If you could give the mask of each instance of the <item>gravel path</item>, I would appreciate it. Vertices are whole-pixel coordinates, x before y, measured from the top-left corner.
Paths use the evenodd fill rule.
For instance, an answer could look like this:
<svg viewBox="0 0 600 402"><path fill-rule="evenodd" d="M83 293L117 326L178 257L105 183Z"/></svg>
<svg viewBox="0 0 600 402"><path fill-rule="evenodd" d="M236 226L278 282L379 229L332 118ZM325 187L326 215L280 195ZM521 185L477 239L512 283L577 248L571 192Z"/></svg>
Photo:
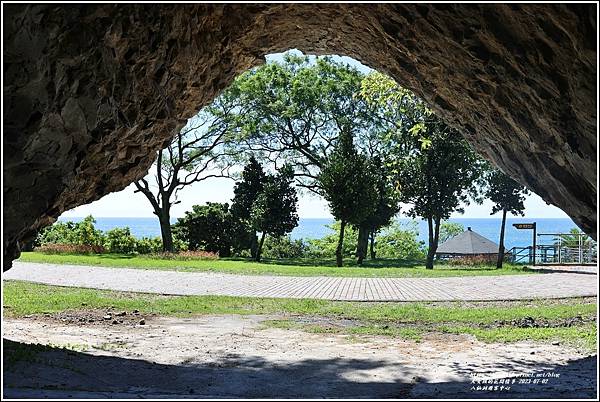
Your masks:
<svg viewBox="0 0 600 402"><path fill-rule="evenodd" d="M252 276L212 273L197 273L119 268L44 264L15 262L13 268L3 274L4 279L22 280L53 285L177 295L217 295L286 298L303 298L358 301L392 301L513 300L539 298L555 298L597 296L598 280L596 268L565 269L559 269L543 274L504 276L486 276L435 278L368 278Z"/></svg>

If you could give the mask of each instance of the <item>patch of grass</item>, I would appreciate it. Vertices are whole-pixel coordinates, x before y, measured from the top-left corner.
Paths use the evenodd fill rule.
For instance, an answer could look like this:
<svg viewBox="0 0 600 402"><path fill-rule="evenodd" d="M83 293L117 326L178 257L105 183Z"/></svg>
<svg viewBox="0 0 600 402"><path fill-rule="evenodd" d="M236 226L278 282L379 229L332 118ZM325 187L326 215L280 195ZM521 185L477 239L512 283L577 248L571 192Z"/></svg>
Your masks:
<svg viewBox="0 0 600 402"><path fill-rule="evenodd" d="M267 327L302 330L313 333L328 333L345 334L350 336L381 335L419 341L425 332L437 332L459 334L469 334L484 342L557 341L593 352L596 347L596 322L571 327L537 328L523 328L508 326L485 328L486 324L502 321L508 322L529 317L535 320L557 321L574 317L596 317L596 303L585 299L572 299L561 301L536 300L513 302L505 306L471 302L435 303L377 303L341 302L305 299L285 299L215 296L169 296L53 286L17 281L3 281L4 315L15 317L33 314L52 313L82 309L99 309L138 310L143 314L156 314L170 316L188 316L202 314L230 314L287 315L293 317L263 322ZM336 324L335 320L344 320L345 325ZM292 318L303 317L304 321ZM315 317L321 320L305 319ZM104 345L110 348L117 345Z"/></svg>
<svg viewBox="0 0 600 402"><path fill-rule="evenodd" d="M343 334L355 336L360 335L371 335L388 336L398 338L409 339L420 343L423 331L417 328L398 327L375 323L359 322L358 325L342 326L332 324L316 323L306 323L298 322L292 319L277 319L275 320L266 320L262 322L263 328L275 328L289 330L300 330L311 333L320 333Z"/></svg>
<svg viewBox="0 0 600 402"><path fill-rule="evenodd" d="M442 277L508 275L540 273L524 266L507 264L501 269L497 269L493 266L453 266L442 264L438 265L432 270L427 270L421 263L399 260L367 260L363 266L358 267L353 259L347 259L344 267L335 267L335 260L317 259L294 259L266 260L260 263L247 259L232 258L215 260L207 259L178 260L154 258L147 256L140 256L113 254L96 254L86 255L64 254L46 254L38 252L23 252L19 260L24 262L115 267L158 270L171 270L189 272L214 272L249 275L317 276L340 277Z"/></svg>
<svg viewBox="0 0 600 402"><path fill-rule="evenodd" d="M566 304L548 304L543 300L518 303L512 303L510 307L476 307L471 303L456 302L439 305L432 303L404 303L396 302L378 303L342 302L308 299L284 299L222 296L166 296L149 294L54 286L18 281L5 281L3 295L6 315L21 316L30 314L51 313L84 308L95 309L139 310L142 314L152 314L183 316L198 314L274 314L282 313L341 318L356 320L404 323L416 322L423 323L433 323L448 322L486 324L499 320L510 320L528 317L551 320L579 316L595 315L596 303L584 303L574 299Z"/></svg>
<svg viewBox="0 0 600 402"><path fill-rule="evenodd" d="M513 327L487 328L478 328L470 326L443 326L437 327L438 331L446 333L459 334L469 334L475 336L478 340L489 343L497 342L508 343L527 341L555 341L591 352L596 351L597 329L597 325L595 323L582 326L547 328L517 328Z"/></svg>

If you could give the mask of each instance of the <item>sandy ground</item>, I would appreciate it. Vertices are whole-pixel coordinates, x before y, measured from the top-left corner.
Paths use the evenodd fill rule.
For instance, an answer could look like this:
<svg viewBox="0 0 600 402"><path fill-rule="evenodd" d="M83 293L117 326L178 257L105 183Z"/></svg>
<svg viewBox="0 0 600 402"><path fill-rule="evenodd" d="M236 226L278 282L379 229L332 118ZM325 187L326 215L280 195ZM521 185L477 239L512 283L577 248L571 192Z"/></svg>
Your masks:
<svg viewBox="0 0 600 402"><path fill-rule="evenodd" d="M587 356L561 345L545 345L528 343L506 344L485 344L466 336L432 335L419 342L375 336L358 336L308 333L292 330L265 328L260 321L283 317L263 316L207 316L183 319L175 318L145 317L145 325L139 325L139 317L129 314L122 324L100 319L84 324L62 317L34 317L19 319L5 319L3 329L4 347L12 342L45 344L56 347L17 362L4 361L4 397L99 398L113 397L124 398L156 397L175 398L229 397L380 398L434 398L439 397L484 398L543 397L566 398L592 398L596 396L596 356ZM478 383L472 380L497 380L495 391L479 391L471 387L495 385ZM510 390L500 389L513 380Z"/></svg>

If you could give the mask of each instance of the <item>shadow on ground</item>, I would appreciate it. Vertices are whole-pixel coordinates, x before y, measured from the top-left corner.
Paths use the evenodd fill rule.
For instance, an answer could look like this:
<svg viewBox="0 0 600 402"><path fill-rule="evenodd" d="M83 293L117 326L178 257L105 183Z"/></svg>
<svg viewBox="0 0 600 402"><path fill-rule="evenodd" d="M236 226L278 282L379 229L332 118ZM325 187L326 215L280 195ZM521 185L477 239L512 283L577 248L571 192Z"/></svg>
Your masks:
<svg viewBox="0 0 600 402"><path fill-rule="evenodd" d="M487 372L487 367L455 367L457 373L465 377L465 381L456 381L432 383L418 377L413 370L399 363L392 364L380 360L344 359L301 360L293 364L275 364L259 357L231 355L209 362L196 363L192 360L179 365L159 364L137 359L109 356L100 356L47 346L23 344L4 339L4 398L124 398L141 397L188 398L210 397L233 398L243 397L250 398L431 398L514 398L518 397L541 398L593 398L596 391L596 356L572 361L562 366L541 367L537 364L529 368L558 373L561 378L550 380L548 385L527 385L515 386L508 392L471 392L470 372ZM400 381L377 381L375 376L363 375L366 370L375 370L379 368L393 369ZM520 367L527 366L528 362L515 362Z"/></svg>

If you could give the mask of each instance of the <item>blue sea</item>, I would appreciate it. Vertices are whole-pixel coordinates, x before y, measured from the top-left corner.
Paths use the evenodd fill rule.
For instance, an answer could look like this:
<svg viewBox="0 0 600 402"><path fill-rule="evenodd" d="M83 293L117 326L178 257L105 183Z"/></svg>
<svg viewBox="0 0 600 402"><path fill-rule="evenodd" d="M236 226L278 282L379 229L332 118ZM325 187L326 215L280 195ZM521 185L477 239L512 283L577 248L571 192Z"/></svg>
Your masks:
<svg viewBox="0 0 600 402"><path fill-rule="evenodd" d="M518 230L513 227L512 223L524 223L537 222L537 233L565 233L576 226L572 220L563 218L507 218L505 237L505 244L507 248L517 246L524 247L532 244L532 230ZM101 230L106 231L116 227L129 227L133 235L137 237L153 237L160 236L160 228L157 218L97 217L96 222L96 227ZM327 226L333 223L333 219L300 218L299 224L291 234L292 239L320 238L332 232ZM472 230L497 243L499 239L499 234L501 219L487 218L455 218L448 221L462 224L465 229L470 226ZM419 234L419 238L427 243L427 221L417 220ZM60 217L59 221L81 221L83 217L71 218ZM538 244L550 242L550 237L545 241L538 237ZM409 223L411 219L398 219L401 224ZM173 219L173 223L177 220Z"/></svg>

